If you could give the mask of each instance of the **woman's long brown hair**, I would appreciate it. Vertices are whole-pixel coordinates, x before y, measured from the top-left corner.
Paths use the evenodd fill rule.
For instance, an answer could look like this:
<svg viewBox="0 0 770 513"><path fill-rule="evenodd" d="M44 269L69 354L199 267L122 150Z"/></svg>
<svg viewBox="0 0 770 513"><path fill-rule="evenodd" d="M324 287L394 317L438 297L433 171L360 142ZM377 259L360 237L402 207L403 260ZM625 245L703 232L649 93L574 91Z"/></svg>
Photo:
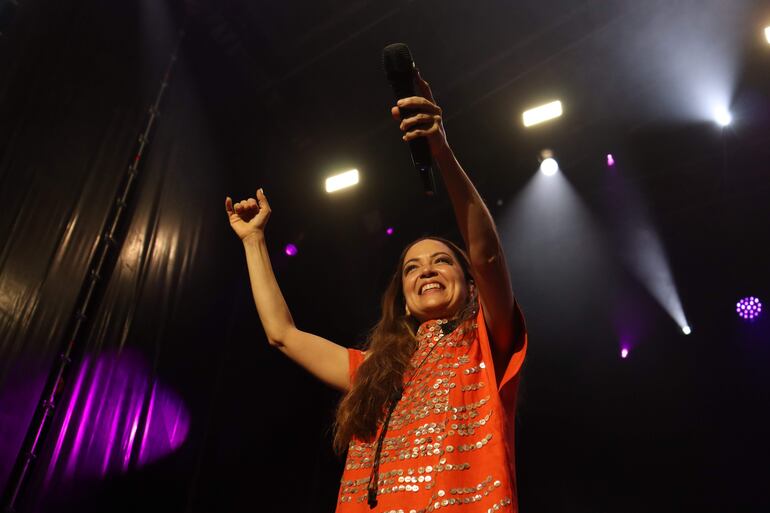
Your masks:
<svg viewBox="0 0 770 513"><path fill-rule="evenodd" d="M472 317L477 309L477 299L474 287L469 287L473 282L469 260L465 252L452 242L439 237L430 236L419 239L406 246L399 259L398 266L383 295L381 318L371 331L366 344L367 357L357 371L350 389L338 406L335 425L334 448L340 454L346 450L351 440L356 439L369 442L375 438L379 426L385 416L389 399L397 395L403 385L404 374L418 345L415 334L420 322L405 313L405 300L403 295L402 268L407 251L416 243L426 239L436 240L448 246L463 270L469 289L468 303L456 317L461 321Z"/></svg>

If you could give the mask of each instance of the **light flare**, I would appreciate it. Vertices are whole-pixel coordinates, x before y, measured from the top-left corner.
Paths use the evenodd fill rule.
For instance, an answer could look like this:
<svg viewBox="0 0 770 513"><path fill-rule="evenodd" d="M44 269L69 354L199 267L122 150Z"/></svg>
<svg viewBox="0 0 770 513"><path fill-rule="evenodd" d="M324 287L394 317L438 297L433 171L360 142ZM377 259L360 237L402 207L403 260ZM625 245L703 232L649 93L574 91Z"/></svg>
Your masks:
<svg viewBox="0 0 770 513"><path fill-rule="evenodd" d="M563 113L563 109L561 101L558 100L524 111L522 115L523 123L525 127L529 127L560 117Z"/></svg>
<svg viewBox="0 0 770 513"><path fill-rule="evenodd" d="M328 177L325 182L325 188L327 193L332 193L350 187L359 183L359 172L356 168L330 177Z"/></svg>

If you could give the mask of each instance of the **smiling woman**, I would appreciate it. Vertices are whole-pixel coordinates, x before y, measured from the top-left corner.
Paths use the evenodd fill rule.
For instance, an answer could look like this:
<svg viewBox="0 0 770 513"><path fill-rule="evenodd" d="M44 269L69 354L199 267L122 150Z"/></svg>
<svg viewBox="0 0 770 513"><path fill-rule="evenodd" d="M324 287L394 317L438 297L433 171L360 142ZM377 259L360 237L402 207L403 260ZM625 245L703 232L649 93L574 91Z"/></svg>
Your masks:
<svg viewBox="0 0 770 513"><path fill-rule="evenodd" d="M473 285L468 282L469 277L461 266L456 255L459 248L452 249L449 242L433 238L428 238L415 242L407 248L403 270L403 293L406 303L406 312L421 322L432 318L453 317L468 300L469 290Z"/></svg>
<svg viewBox="0 0 770 513"><path fill-rule="evenodd" d="M375 507L384 512L428 512L455 505L475 504L474 510L517 512L513 443L513 422L519 373L526 351L525 325L513 295L504 257L494 222L478 192L450 149L442 127L441 109L435 104L429 87L416 72L415 79L422 95L399 100L390 113L398 122L405 142L425 136L446 186L468 254L445 238L429 237L413 242L405 248L382 299L382 315L362 349L349 349L296 327L273 274L263 233L271 211L264 191L258 189L256 197L235 203L228 197L225 204L231 226L244 244L255 303L269 343L324 382L345 392L337 412L334 446L340 453L348 450L338 498L337 512L363 512Z"/></svg>

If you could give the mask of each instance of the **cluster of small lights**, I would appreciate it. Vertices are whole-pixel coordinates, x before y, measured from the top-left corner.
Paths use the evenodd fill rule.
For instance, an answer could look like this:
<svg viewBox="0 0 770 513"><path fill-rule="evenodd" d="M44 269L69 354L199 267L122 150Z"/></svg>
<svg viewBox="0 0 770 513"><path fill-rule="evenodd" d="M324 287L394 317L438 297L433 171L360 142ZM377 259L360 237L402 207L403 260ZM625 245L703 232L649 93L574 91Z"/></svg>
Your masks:
<svg viewBox="0 0 770 513"><path fill-rule="evenodd" d="M744 319L750 321L756 319L761 313L762 309L762 305L759 299L752 296L741 299L736 305L736 310L739 316Z"/></svg>

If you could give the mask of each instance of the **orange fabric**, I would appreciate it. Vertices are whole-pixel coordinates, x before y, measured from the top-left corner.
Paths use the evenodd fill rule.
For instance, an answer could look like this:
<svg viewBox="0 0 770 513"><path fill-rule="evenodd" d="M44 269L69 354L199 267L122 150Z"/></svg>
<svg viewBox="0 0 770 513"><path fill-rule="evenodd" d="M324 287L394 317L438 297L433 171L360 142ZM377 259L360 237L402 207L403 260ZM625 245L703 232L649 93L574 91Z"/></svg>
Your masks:
<svg viewBox="0 0 770 513"><path fill-rule="evenodd" d="M417 335L419 347L412 360L412 372L408 372L404 382L413 376L393 414L383 445L378 484L378 505L371 511L365 499L376 444L353 440L350 445L341 484L336 511L340 513L424 513L442 510L473 513L484 511L513 513L518 512L515 481L514 418L519 372L526 353L526 336L514 346L521 348L512 355L498 387L492 360L492 353L483 314L480 310L477 317L466 322L444 337L440 336L441 321L428 321L421 326ZM364 359L364 352L350 348L349 357L351 380Z"/></svg>

